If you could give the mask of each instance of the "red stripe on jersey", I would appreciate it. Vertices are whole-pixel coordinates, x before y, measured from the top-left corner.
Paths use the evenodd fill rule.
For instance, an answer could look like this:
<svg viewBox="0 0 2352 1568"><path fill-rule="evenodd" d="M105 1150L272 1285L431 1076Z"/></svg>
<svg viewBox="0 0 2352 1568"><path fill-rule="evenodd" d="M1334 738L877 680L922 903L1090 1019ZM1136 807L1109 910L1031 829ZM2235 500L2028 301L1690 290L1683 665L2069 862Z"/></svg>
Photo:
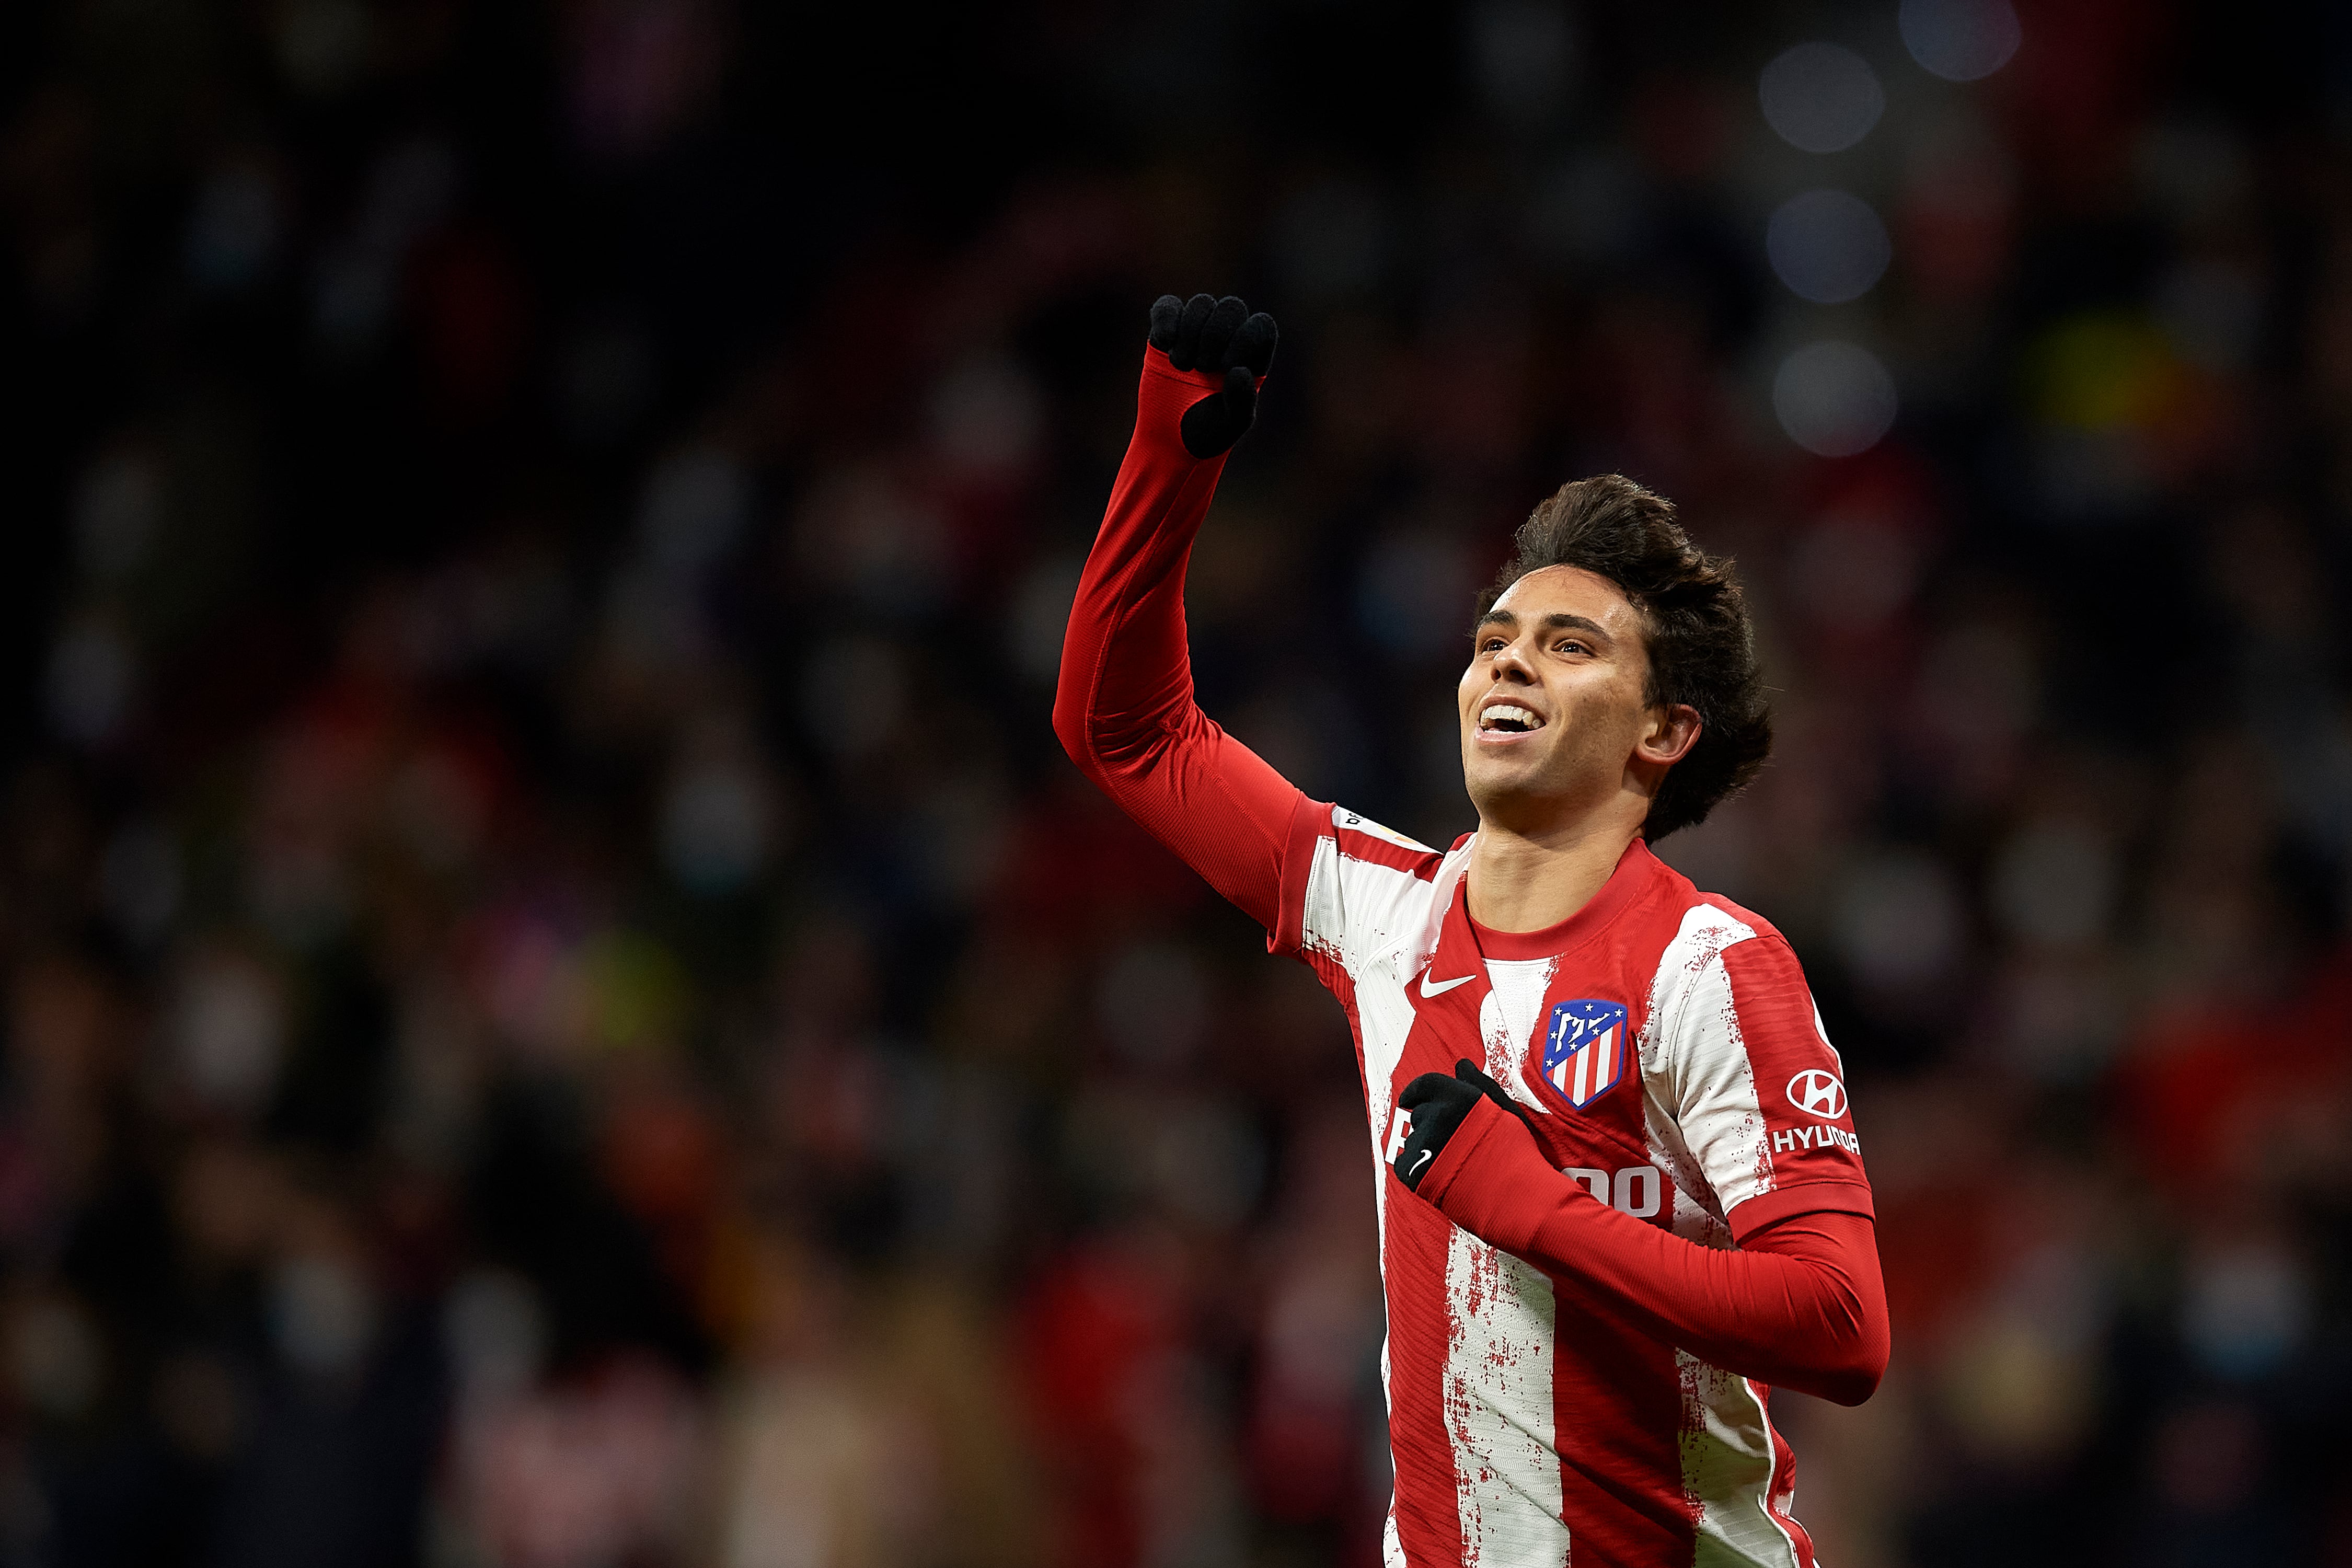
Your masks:
<svg viewBox="0 0 2352 1568"><path fill-rule="evenodd" d="M1336 812L1332 819L1332 830L1339 853L1349 858L1407 872L1426 882L1433 879L1444 856L1432 849L1412 847L1379 834L1363 831L1339 825Z"/></svg>
<svg viewBox="0 0 2352 1568"><path fill-rule="evenodd" d="M1696 1508L1659 1481L1682 1474L1681 1443L1685 1407L1675 1352L1601 1301L1585 1298L1571 1280L1556 1277L1558 1354L1555 1364L1555 1420L1562 1474L1562 1508L1576 1561L1625 1565L1689 1563L1696 1550Z"/></svg>
<svg viewBox="0 0 2352 1568"><path fill-rule="evenodd" d="M1382 1170L1387 1205L1382 1268L1388 1282L1391 1444L1395 1471L1395 1505L1400 1541L1411 1564L1462 1563L1463 1543L1444 1384L1452 1323L1445 1309L1444 1286L1453 1225L1433 1206L1417 1201L1392 1173Z"/></svg>

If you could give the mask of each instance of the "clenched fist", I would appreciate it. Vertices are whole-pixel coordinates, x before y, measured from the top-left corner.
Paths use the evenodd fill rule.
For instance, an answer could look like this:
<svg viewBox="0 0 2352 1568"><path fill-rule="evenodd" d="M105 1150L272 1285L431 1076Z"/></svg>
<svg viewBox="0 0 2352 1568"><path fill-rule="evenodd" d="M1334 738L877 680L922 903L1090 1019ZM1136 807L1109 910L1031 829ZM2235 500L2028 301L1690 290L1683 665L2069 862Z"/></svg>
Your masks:
<svg viewBox="0 0 2352 1568"><path fill-rule="evenodd" d="M1498 1083L1466 1058L1458 1060L1453 1078L1434 1071L1419 1075L1409 1083L1398 1098L1398 1108L1409 1113L1411 1131L1391 1163L1398 1178L1416 1194L1423 1177L1483 1096L1533 1131L1525 1110L1511 1100Z"/></svg>
<svg viewBox="0 0 2352 1568"><path fill-rule="evenodd" d="M1181 416L1181 436L1185 447L1196 459L1213 457L1229 450L1254 424L1258 380L1268 374L1279 335L1274 318L1264 312L1251 313L1243 300L1230 296L1218 300L1203 293L1184 301L1171 294L1160 297L1151 308L1150 342L1167 354L1172 367L1181 372L1204 371L1223 376L1223 387L1193 404Z"/></svg>

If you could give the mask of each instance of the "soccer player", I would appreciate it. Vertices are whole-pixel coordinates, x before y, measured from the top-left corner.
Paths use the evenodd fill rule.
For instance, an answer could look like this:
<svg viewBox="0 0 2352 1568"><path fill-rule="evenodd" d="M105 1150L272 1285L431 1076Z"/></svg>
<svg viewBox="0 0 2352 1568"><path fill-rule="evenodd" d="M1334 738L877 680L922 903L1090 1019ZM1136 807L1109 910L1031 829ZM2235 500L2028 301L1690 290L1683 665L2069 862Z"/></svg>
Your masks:
<svg viewBox="0 0 2352 1568"><path fill-rule="evenodd" d="M1153 305L1133 437L1072 607L1055 718L1069 754L1099 786L1320 977L1350 1020L1368 1111L1388 1325L1383 1363L1396 1484L1383 1538L1390 1568L1637 1568L1728 1563L1812 1566L1811 1542L1790 1513L1794 1459L1768 1414L1773 1386L1858 1404L1877 1385L1890 1349L1869 1194L1842 1076L1790 946L1768 922L1666 868L1650 847L1749 780L1769 747L1769 723L1742 597L1727 563L1692 544L1667 501L1615 475L1572 482L1536 508L1471 636L1455 698L1465 780L1479 827L1442 853L1302 793L1204 716L1193 701L1181 600L1183 570L1229 448L1249 428L1277 338L1271 318L1204 295Z"/></svg>

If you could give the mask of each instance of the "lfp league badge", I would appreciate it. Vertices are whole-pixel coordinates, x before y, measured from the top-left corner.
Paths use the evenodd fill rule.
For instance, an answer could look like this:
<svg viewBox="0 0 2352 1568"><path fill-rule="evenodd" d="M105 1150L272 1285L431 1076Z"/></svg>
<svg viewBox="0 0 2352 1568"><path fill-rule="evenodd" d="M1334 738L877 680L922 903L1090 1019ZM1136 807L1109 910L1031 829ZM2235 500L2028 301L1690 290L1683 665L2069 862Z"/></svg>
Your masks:
<svg viewBox="0 0 2352 1568"><path fill-rule="evenodd" d="M1543 1074L1575 1108L1581 1110L1615 1085L1622 1076L1628 1050L1627 1033L1628 1009L1624 1005L1596 999L1578 999L1557 1002L1548 1018L1543 1058Z"/></svg>

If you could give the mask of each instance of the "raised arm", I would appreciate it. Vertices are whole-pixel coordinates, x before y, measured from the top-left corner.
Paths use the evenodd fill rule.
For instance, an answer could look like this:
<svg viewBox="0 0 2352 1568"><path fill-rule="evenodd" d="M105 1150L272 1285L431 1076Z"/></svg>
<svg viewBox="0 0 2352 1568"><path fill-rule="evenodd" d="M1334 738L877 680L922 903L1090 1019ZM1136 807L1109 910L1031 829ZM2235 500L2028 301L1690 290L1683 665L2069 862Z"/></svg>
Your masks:
<svg viewBox="0 0 2352 1568"><path fill-rule="evenodd" d="M1283 858L1294 816L1308 804L1300 791L1205 716L1194 703L1182 600L1183 572L1229 449L1249 426L1276 340L1274 322L1232 298L1214 302L1203 294L1186 303L1166 296L1155 305L1140 382L1135 430L1074 603L1065 641L1055 710L1055 731L1074 762L1126 812L1271 932L1280 925Z"/></svg>

